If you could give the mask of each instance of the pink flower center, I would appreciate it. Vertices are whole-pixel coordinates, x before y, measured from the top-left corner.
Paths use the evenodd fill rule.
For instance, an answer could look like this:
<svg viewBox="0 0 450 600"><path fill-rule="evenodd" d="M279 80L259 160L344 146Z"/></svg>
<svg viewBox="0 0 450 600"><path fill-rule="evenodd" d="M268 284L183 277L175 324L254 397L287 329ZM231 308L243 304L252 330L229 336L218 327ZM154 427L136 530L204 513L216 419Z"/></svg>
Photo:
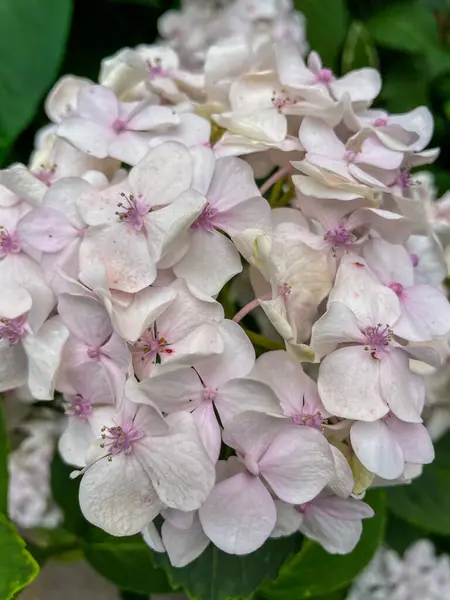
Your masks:
<svg viewBox="0 0 450 600"><path fill-rule="evenodd" d="M334 80L334 75L331 69L325 68L323 68L318 71L315 76L316 78L316 82L319 83L328 84Z"/></svg>
<svg viewBox="0 0 450 600"><path fill-rule="evenodd" d="M410 258L413 265L413 267L417 267L419 263L419 259L420 260L418 255L414 253L410 253Z"/></svg>
<svg viewBox="0 0 450 600"><path fill-rule="evenodd" d="M135 352L140 355L140 361L144 362L148 361L155 362L158 355L165 353L169 355L174 353L173 349L169 348L170 344L164 337L160 337L157 331L152 327L145 331L142 335L134 344Z"/></svg>
<svg viewBox="0 0 450 600"><path fill-rule="evenodd" d="M82 419L86 419L88 415L92 414L92 408L90 399L84 398L81 394L77 394L72 397L70 403L66 409L66 414L78 417Z"/></svg>
<svg viewBox="0 0 450 600"><path fill-rule="evenodd" d="M125 199L125 205L123 202L117 203L120 210L115 213L118 217L120 221L128 224L138 231L141 231L145 225L145 216L149 213L150 209L141 199L141 195L139 195L137 199L132 195L127 196L125 193L120 193L121 197Z"/></svg>
<svg viewBox="0 0 450 600"><path fill-rule="evenodd" d="M15 232L10 233L4 226L0 226L0 257L3 257L11 253L19 253L22 249L20 239Z"/></svg>
<svg viewBox="0 0 450 600"><path fill-rule="evenodd" d="M373 122L373 126L376 127L382 127L387 125L388 121L388 119L384 117L377 117Z"/></svg>
<svg viewBox="0 0 450 600"><path fill-rule="evenodd" d="M274 90L271 100L273 106L279 111L287 106L292 106L296 104L297 100L292 98L288 95L283 92L278 94Z"/></svg>
<svg viewBox="0 0 450 600"><path fill-rule="evenodd" d="M39 180L49 187L51 186L53 182L56 169L56 164L49 168L45 168L42 164L41 170L33 173L34 176Z"/></svg>
<svg viewBox="0 0 450 600"><path fill-rule="evenodd" d="M310 504L310 502L309 502L298 505L296 505L295 508L297 511L303 514L305 514Z"/></svg>
<svg viewBox="0 0 450 600"><path fill-rule="evenodd" d="M108 427L102 427L102 442L100 446L108 449L108 455L110 459L114 456L118 455L122 453L129 455L133 453L133 444L144 436L144 433L134 426L134 420L129 420L131 421L120 426Z"/></svg>
<svg viewBox="0 0 450 600"><path fill-rule="evenodd" d="M324 240L328 242L333 246L347 246L351 245L353 240L353 236L351 232L345 228L343 224L339 224L337 227L331 230L327 231L324 236Z"/></svg>
<svg viewBox="0 0 450 600"><path fill-rule="evenodd" d="M306 414L303 410L302 413L293 415L292 420L295 425L311 427L318 430L323 432L323 426L326 421L322 416L320 411L316 411L315 413Z"/></svg>
<svg viewBox="0 0 450 600"><path fill-rule="evenodd" d="M367 344L363 350L370 351L372 358L379 360L381 354L387 350L392 339L393 332L387 324L384 328L381 324L378 324L374 327L367 327L364 332Z"/></svg>
<svg viewBox="0 0 450 600"><path fill-rule="evenodd" d="M204 401L208 402L212 402L216 399L217 389L210 386L206 386L204 389L203 393Z"/></svg>
<svg viewBox="0 0 450 600"><path fill-rule="evenodd" d="M0 318L0 340L6 340L10 346L17 344L24 336L27 333L26 328L27 318L23 315L12 319Z"/></svg>
<svg viewBox="0 0 450 600"><path fill-rule="evenodd" d="M288 297L291 293L292 292L292 288L289 284L285 283L279 287L279 292L280 296L284 297L284 301L286 302Z"/></svg>
<svg viewBox="0 0 450 600"><path fill-rule="evenodd" d="M194 222L191 226L191 229L202 229L211 232L215 229L213 221L217 211L216 209L212 207L210 203L208 202L199 216Z"/></svg>
<svg viewBox="0 0 450 600"><path fill-rule="evenodd" d="M161 77L168 77L168 72L163 68L161 58L156 58L154 62L148 61L147 66L148 71L150 79L155 79Z"/></svg>
<svg viewBox="0 0 450 600"><path fill-rule="evenodd" d="M91 359L99 359L101 355L101 348L99 347L88 347L87 352L88 357Z"/></svg>
<svg viewBox="0 0 450 600"><path fill-rule="evenodd" d="M350 150L346 150L344 153L343 158L346 162L351 163L355 162L358 156L358 153L354 151Z"/></svg>
<svg viewBox="0 0 450 600"><path fill-rule="evenodd" d="M397 296L401 297L404 291L404 288L402 284L398 282L394 282L389 285L389 288L393 290L396 294Z"/></svg>
<svg viewBox="0 0 450 600"><path fill-rule="evenodd" d="M410 172L406 170L400 172L397 176L395 180L395 184L401 188L403 189L407 189L411 186L412 180Z"/></svg>
<svg viewBox="0 0 450 600"><path fill-rule="evenodd" d="M112 127L115 132L119 134L125 130L127 126L127 121L120 119L116 119L113 124Z"/></svg>

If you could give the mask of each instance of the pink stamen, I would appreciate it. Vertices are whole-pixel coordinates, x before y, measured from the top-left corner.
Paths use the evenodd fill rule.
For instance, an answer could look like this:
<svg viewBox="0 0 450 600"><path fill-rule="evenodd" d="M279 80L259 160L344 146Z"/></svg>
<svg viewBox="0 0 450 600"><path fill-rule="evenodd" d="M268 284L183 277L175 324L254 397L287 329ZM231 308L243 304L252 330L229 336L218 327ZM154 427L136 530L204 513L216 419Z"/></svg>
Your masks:
<svg viewBox="0 0 450 600"><path fill-rule="evenodd" d="M405 170L400 172L397 176L395 180L395 185L397 185L401 188L403 189L407 189L411 187L412 181L411 175L409 171Z"/></svg>
<svg viewBox="0 0 450 600"><path fill-rule="evenodd" d="M121 197L125 199L126 205L122 202L118 203L118 206L121 210L115 213L118 217L120 221L128 224L138 231L141 231L145 225L145 216L149 213L150 209L140 198L140 195L137 200L132 194L128 196L124 193L120 193Z"/></svg>
<svg viewBox="0 0 450 600"><path fill-rule="evenodd" d="M388 119L384 117L379 117L374 120L373 125L375 127L382 127L387 125L388 123Z"/></svg>
<svg viewBox="0 0 450 600"><path fill-rule="evenodd" d="M101 349L98 347L88 347L87 352L88 357L91 359L99 359L101 355Z"/></svg>
<svg viewBox="0 0 450 600"><path fill-rule="evenodd" d="M334 76L333 71L327 68L322 68L315 76L316 78L316 82L319 83L328 84L334 80Z"/></svg>
<svg viewBox="0 0 450 600"><path fill-rule="evenodd" d="M420 260L418 255L414 253L410 253L410 258L413 265L413 267L417 267L419 263L419 259Z"/></svg>
<svg viewBox="0 0 450 600"><path fill-rule="evenodd" d="M0 318L0 340L6 340L10 346L17 344L24 336L27 332L26 329L27 317L23 315L12 319Z"/></svg>
<svg viewBox="0 0 450 600"><path fill-rule="evenodd" d="M363 349L370 352L373 359L380 359L380 354L388 350L389 345L392 340L393 331L387 324L383 329L381 324L378 324L374 327L367 327L363 332L366 338L367 344Z"/></svg>
<svg viewBox="0 0 450 600"><path fill-rule="evenodd" d="M324 236L324 240L330 243L333 247L342 246L348 246L352 244L353 240L353 236L351 232L345 228L343 224L339 223L334 229L327 231Z"/></svg>
<svg viewBox="0 0 450 600"><path fill-rule="evenodd" d="M120 133L126 129L127 123L127 122L121 119L116 119L113 124L112 126L113 130L117 133Z"/></svg>
<svg viewBox="0 0 450 600"><path fill-rule="evenodd" d="M217 389L209 386L205 386L203 393L204 401L208 402L212 402L215 400L217 393Z"/></svg>
<svg viewBox="0 0 450 600"><path fill-rule="evenodd" d="M77 394L72 397L69 404L66 409L66 414L73 416L79 417L81 419L86 419L88 415L92 414L92 408L90 399L84 398L81 394Z"/></svg>
<svg viewBox="0 0 450 600"><path fill-rule="evenodd" d="M14 232L10 233L4 226L0 226L0 257L3 257L11 253L17 253L21 252L22 248L19 236Z"/></svg>
<svg viewBox="0 0 450 600"><path fill-rule="evenodd" d="M174 350L168 347L170 345L164 337L159 337L159 334L155 331L153 326L143 333L141 337L134 344L134 348L133 353L139 355L141 362L145 362L150 361L154 363L158 355L164 353L169 355L174 353Z"/></svg>
<svg viewBox="0 0 450 600"><path fill-rule="evenodd" d="M49 187L51 186L53 182L56 169L56 165L54 165L50 168L46 168L42 167L43 168L39 171L33 173L34 176L41 181L46 185Z"/></svg>
<svg viewBox="0 0 450 600"><path fill-rule="evenodd" d="M215 228L213 221L217 211L216 209L212 207L210 203L208 202L199 216L191 225L191 229L201 229L209 232L213 232Z"/></svg>
<svg viewBox="0 0 450 600"><path fill-rule="evenodd" d="M107 427L102 427L102 439L103 441L100 446L108 449L108 457L111 458L122 453L129 455L133 453L133 444L144 436L144 433L134 426L134 420L131 420L121 426Z"/></svg>
<svg viewBox="0 0 450 600"><path fill-rule="evenodd" d="M355 162L358 156L358 153L350 150L346 150L343 157L346 162L351 163Z"/></svg>
<svg viewBox="0 0 450 600"><path fill-rule="evenodd" d="M389 288L393 290L396 294L397 296L401 297L404 291L404 288L402 284L398 282L394 282L389 285Z"/></svg>

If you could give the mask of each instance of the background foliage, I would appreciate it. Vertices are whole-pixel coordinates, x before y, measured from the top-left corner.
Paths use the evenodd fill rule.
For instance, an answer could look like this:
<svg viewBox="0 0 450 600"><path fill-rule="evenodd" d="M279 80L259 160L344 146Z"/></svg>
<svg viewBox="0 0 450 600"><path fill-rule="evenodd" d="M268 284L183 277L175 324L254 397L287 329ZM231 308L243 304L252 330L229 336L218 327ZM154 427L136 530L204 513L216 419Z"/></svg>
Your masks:
<svg viewBox="0 0 450 600"><path fill-rule="evenodd" d="M56 456L52 468L52 490L65 515L63 526L58 531L42 532L25 546L6 517L7 478L6 455L8 445L0 419L0 600L8 600L36 576L39 563L83 556L102 575L120 588L125 599L184 588L193 600L222 600L251 597L255 600L304 599L339 600L344 599L348 585L370 560L383 538L400 553L417 538L431 537L441 552L450 552L450 440L445 437L437 446L437 462L424 468L424 476L410 486L369 492L368 500L376 510L376 518L365 522L363 538L354 553L345 557L330 556L312 542L304 542L298 537L271 542L249 557L231 557L211 548L193 564L183 569L172 569L165 557L154 556L139 537L116 539L87 524L79 511L77 497L78 482L67 479L70 471ZM70 73L96 79L100 60L122 47L155 40L157 17L176 3L165 0L1 0L0 5L0 166L16 161L27 162L36 131L47 122L42 104L44 96L59 75ZM403 112L421 104L429 105L434 115L436 126L433 144L443 147L437 163L432 168L441 194L450 188L450 151L445 143L450 137L450 0L296 0L297 8L305 14L308 24L307 36L311 46L321 54L325 64L339 74L367 65L379 68L384 80L383 92L376 103L392 112Z"/></svg>

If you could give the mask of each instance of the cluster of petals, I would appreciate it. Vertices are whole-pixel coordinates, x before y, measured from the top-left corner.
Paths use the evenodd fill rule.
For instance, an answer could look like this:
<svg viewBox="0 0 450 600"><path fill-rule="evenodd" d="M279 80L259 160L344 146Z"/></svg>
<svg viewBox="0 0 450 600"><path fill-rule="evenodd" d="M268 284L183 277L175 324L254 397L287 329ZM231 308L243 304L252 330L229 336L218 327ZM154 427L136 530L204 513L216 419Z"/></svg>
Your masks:
<svg viewBox="0 0 450 600"><path fill-rule="evenodd" d="M435 457L432 442L422 419L427 394L421 370L437 370L441 357L434 344L450 334L450 308L443 285L446 272L444 254L436 232L443 220L422 197L428 191L409 169L432 161L439 151L426 149L433 132L433 120L426 106L398 116L371 108L383 85L378 71L366 68L337 77L313 51L306 59L302 20L287 0L238 0L215 8L212 17L198 0L162 17L160 43L124 49L102 62L98 83L72 76L62 77L45 102L50 124L39 133L29 165L15 164L0 172L0 389L18 397L24 388L38 401L57 399L67 414L58 445L61 456L81 478L79 498L82 512L91 523L118 537L141 533L154 551L167 552L173 566L181 567L196 559L211 543L227 553L242 555L256 551L269 538L302 533L332 553L351 553L361 535L364 520L374 514L363 495L368 486L406 483ZM253 321L278 349L258 355L241 321L254 307ZM272 188L288 197L281 207L263 197ZM233 319L228 306L234 296L240 309Z"/></svg>

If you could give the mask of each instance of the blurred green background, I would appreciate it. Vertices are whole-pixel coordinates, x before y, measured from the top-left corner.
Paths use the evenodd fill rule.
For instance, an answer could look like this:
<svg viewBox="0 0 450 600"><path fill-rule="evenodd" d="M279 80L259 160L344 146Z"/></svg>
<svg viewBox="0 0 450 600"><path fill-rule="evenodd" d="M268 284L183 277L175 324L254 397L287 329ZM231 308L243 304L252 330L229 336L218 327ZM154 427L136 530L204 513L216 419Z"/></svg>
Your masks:
<svg viewBox="0 0 450 600"><path fill-rule="evenodd" d="M177 7L180 1L166 0L0 0L0 162L2 166L15 161L26 162L33 144L34 133L47 121L42 106L44 96L60 75L70 73L96 79L101 59L124 47L154 41L157 35L157 19L166 10ZM321 54L325 63L339 74L366 65L379 67L384 81L383 91L376 104L393 112L403 112L422 104L429 106L435 117L436 128L433 143L444 150L433 169L441 193L450 188L450 156L445 143L450 131L450 0L295 0L296 6L307 18L307 37L311 47Z"/></svg>

